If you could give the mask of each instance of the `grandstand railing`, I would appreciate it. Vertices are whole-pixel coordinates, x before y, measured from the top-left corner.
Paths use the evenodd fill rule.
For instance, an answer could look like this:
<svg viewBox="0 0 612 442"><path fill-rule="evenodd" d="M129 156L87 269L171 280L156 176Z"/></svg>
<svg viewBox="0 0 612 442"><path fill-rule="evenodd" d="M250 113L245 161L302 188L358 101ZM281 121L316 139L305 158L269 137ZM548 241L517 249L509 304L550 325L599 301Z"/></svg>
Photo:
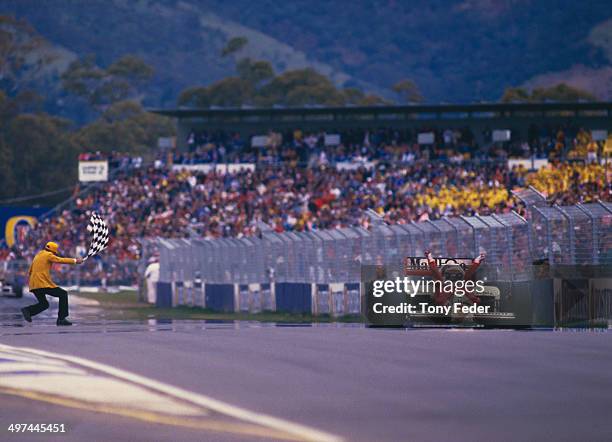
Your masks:
<svg viewBox="0 0 612 442"><path fill-rule="evenodd" d="M360 265L372 264L400 265L406 256L421 256L429 249L435 256L450 257L474 257L484 251L487 255L487 265L495 271L497 280L524 281L532 279L533 261L546 261L552 265L612 264L612 205L608 203L593 203L567 207L531 205L528 220L514 212L500 215L447 218L437 220L388 226L383 223L374 223L370 230L358 227L302 232L264 232L260 237L208 239L158 239L162 281L182 281L199 279L214 283L243 284L272 282L343 283L360 281Z"/></svg>

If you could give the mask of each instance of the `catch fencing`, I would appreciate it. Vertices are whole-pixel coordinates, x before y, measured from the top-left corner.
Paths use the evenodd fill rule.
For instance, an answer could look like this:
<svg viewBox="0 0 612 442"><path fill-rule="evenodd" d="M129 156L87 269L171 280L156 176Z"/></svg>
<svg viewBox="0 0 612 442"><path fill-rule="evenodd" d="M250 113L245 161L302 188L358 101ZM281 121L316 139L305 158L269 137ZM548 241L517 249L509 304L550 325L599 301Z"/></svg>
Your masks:
<svg viewBox="0 0 612 442"><path fill-rule="evenodd" d="M359 227L353 227L305 232L264 232L260 237L207 239L157 239L160 257L160 281L168 282L185 281L199 281L218 284L262 284L274 282L325 284L359 282L361 265L375 264L398 265L408 256L423 256L428 249L436 256L449 257L474 257L484 251L487 255L488 268L495 272L495 280L524 281L532 279L533 262L540 260L553 265L578 264L612 265L612 203L594 203L563 207L538 204L530 202L525 219L514 212L499 215L443 218L438 220L391 225L375 222L369 230ZM537 202L539 196L532 193L528 196Z"/></svg>

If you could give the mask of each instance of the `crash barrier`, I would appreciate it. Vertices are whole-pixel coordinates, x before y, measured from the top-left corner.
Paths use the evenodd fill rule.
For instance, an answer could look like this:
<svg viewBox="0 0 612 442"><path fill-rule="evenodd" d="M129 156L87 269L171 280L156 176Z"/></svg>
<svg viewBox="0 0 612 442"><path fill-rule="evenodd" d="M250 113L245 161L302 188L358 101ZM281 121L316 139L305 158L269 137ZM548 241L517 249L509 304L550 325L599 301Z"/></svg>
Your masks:
<svg viewBox="0 0 612 442"><path fill-rule="evenodd" d="M325 315L336 316L359 315L361 311L361 302L360 283L350 283L316 284L280 282L276 283L252 284L230 284L208 283L203 284L199 287L192 286L181 281L169 282L159 281L156 285L157 298L155 303L157 307L191 306L204 308L216 312L254 313L269 312L283 312L311 315Z"/></svg>
<svg viewBox="0 0 612 442"><path fill-rule="evenodd" d="M336 317L361 315L363 309L363 296L364 288L361 283L308 284L304 283L243 284L204 284L199 288L179 283L158 282L156 307L190 306L205 308L214 312L239 313L282 312L309 315L325 315ZM495 312L512 312L514 318L498 321L497 325L510 326L534 326L547 327L584 322L595 323L612 317L612 279L565 275L555 274L538 275L536 279L525 281L494 281L487 288L487 293L483 298L483 305L493 305ZM485 274L491 269L483 268ZM540 273L541 268L533 272Z"/></svg>
<svg viewBox="0 0 612 442"><path fill-rule="evenodd" d="M454 256L473 257L484 251L487 255L487 279L501 285L508 284L512 288L501 290L514 310L522 311L521 302L526 304L525 311L537 316L536 322L544 324L571 319L565 311L571 305L572 312L578 312L582 304L565 301L558 305L564 291L554 289L554 277L544 278L534 275L540 271L533 264L538 263L550 266L612 266L612 203L592 203L565 207L536 204L529 206L525 217L512 213L496 215L444 218L432 221L391 225L374 222L370 229L355 227L305 232L263 232L259 237L207 239L157 239L160 261L160 282L171 282L174 288L173 305L197 305L213 309L254 312L268 310L337 315L355 314L363 309L360 268L365 265L399 264L407 256L423 256L428 249L436 256ZM590 314L582 317L611 317L604 291L599 290L599 302L590 294ZM221 302L215 294L207 304L209 289L215 291L215 284L233 288L233 306L227 293ZM206 295L192 293L198 281ZM264 284L269 286L266 297L256 287Z"/></svg>

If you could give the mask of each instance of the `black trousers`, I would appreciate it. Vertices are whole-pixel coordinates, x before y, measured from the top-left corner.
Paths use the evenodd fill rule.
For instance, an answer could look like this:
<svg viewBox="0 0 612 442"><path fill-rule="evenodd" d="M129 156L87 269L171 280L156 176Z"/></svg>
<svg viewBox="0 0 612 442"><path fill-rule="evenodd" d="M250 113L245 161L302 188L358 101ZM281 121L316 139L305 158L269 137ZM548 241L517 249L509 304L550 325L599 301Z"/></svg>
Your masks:
<svg viewBox="0 0 612 442"><path fill-rule="evenodd" d="M26 307L32 316L34 316L49 308L49 304L46 298L47 295L59 298L59 304L58 319L63 319L69 316L68 293L60 287L56 287L54 288L40 288L31 290L37 299L38 303Z"/></svg>

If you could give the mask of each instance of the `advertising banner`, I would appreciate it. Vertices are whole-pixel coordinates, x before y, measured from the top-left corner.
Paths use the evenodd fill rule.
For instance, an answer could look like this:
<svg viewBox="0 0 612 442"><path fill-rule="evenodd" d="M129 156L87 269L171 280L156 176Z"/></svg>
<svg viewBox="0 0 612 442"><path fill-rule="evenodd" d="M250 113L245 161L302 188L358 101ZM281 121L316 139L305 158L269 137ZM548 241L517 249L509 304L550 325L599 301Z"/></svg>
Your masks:
<svg viewBox="0 0 612 442"><path fill-rule="evenodd" d="M50 209L46 207L33 208L27 207L0 207L0 240L4 240L8 246L18 245L24 241L29 231L35 228L37 222L37 218Z"/></svg>
<svg viewBox="0 0 612 442"><path fill-rule="evenodd" d="M205 163L203 164L176 164L171 167L175 171L188 170L186 171L209 173L213 171L219 174L225 174L229 173L231 174L243 171L254 171L257 166L253 163L234 163L224 164Z"/></svg>

